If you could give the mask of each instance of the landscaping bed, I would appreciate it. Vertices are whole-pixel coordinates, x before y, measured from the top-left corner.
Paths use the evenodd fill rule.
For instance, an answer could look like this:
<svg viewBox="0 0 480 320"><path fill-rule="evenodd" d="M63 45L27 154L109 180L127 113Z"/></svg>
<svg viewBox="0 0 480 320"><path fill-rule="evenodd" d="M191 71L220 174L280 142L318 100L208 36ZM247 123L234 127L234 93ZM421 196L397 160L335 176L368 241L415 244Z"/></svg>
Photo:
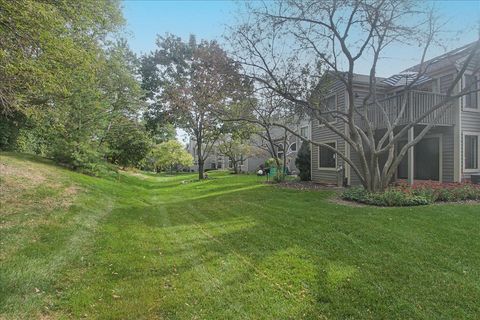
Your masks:
<svg viewBox="0 0 480 320"><path fill-rule="evenodd" d="M331 185L316 183L312 181L300 181L296 180L294 181L288 181L278 182L268 181L267 183L273 184L274 185L278 187L291 189L302 190L332 190L336 189L339 190L343 188L339 187L335 186L337 185Z"/></svg>
<svg viewBox="0 0 480 320"><path fill-rule="evenodd" d="M356 187L347 189L340 195L343 200L353 201L370 205L381 206L415 206L432 204L438 202L453 202L476 201L480 201L480 185L476 185L469 183L441 183L429 181L416 183L412 186L404 182L401 182L391 187L384 192L370 192L362 187Z"/></svg>

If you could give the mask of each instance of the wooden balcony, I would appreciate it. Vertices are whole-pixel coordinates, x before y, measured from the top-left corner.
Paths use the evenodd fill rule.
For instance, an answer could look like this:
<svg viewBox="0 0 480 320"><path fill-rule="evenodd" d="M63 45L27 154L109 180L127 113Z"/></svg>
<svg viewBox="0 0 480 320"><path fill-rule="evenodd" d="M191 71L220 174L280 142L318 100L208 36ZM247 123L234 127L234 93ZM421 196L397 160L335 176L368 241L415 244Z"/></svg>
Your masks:
<svg viewBox="0 0 480 320"><path fill-rule="evenodd" d="M387 128L387 115L391 124L399 117L405 99L408 99L406 107L398 122L398 126L405 125L417 119L444 99L445 95L430 92L420 91L412 91L407 94L400 94L383 99L379 101L379 105L370 104L367 111L368 119L375 129L382 129ZM439 119L435 120L440 111L436 110L423 119L419 124L428 124L435 121L435 126L451 126L455 124L455 109L453 101L450 106ZM362 119L362 126L366 128L366 123ZM378 108L383 108L384 112Z"/></svg>

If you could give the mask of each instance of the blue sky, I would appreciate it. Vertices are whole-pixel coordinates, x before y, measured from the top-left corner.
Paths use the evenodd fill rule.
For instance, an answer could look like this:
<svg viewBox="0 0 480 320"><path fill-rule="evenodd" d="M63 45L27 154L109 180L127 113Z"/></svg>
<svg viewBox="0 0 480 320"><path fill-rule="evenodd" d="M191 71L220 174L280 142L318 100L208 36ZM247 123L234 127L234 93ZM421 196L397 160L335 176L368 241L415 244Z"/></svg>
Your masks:
<svg viewBox="0 0 480 320"><path fill-rule="evenodd" d="M200 39L220 39L225 30L225 26L234 22L237 2L223 0L197 1L142 1L128 0L123 2L124 14L127 22L126 31L131 48L138 54L149 52L155 49L155 41L158 34L172 33L186 39L193 33ZM454 0L450 1L433 1L444 18L449 19L446 29L451 30L451 35L457 38L448 44L449 49L474 41L479 34L478 27L480 20L480 0ZM382 76L387 76L400 71L418 62L419 50L397 46L388 51L383 64L379 66L378 74ZM357 72L368 73L368 64L359 65ZM431 57L444 53L441 49L430 52ZM464 31L457 36L454 31Z"/></svg>
<svg viewBox="0 0 480 320"><path fill-rule="evenodd" d="M191 33L196 35L198 39L221 40L226 25L231 24L235 21L235 13L238 7L236 2L224 0L194 1L181 0L173 1L152 1L126 0L123 4L123 12L127 23L126 30L126 35L131 48L138 54L147 53L155 49L157 35L163 35L168 32L187 39ZM480 0L462 0L442 1L434 1L442 16L450 20L446 28L452 31L451 35L455 36L455 31L464 30L461 34L457 35L457 39L448 44L448 48L452 49L471 42L477 39L479 33L478 28L480 21ZM378 68L378 76L390 76L418 63L420 50L396 46L387 52L383 61ZM367 74L369 65L366 61L362 66L361 60L355 72ZM185 141L187 135L181 130L177 130L178 140ZM442 54L442 50L430 51L430 57Z"/></svg>

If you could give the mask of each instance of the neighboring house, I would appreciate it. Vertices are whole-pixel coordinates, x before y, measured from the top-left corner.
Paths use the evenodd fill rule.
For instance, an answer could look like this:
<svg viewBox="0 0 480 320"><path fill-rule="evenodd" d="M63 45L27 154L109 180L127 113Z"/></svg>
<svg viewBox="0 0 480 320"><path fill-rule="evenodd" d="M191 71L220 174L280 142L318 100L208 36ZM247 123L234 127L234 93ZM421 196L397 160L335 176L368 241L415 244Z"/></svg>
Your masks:
<svg viewBox="0 0 480 320"><path fill-rule="evenodd" d="M287 134L286 144L284 146L284 140L285 130L281 128L273 128L271 133L277 146L276 151L276 155L279 159L283 160L283 155L286 149L286 165L290 173L294 174L298 174L298 169L295 164L295 160L297 156L299 150L302 144L302 141L303 140L292 134ZM296 124L288 126L289 128L309 140L311 136L311 121L307 118L295 119Z"/></svg>
<svg viewBox="0 0 480 320"><path fill-rule="evenodd" d="M215 147L214 147L207 158L204 163L204 170L211 169L229 169L229 162L227 158L219 154ZM196 146L196 141L191 138L187 144L186 149L193 157L195 163L190 167L190 171L197 172L198 170L198 162Z"/></svg>
<svg viewBox="0 0 480 320"><path fill-rule="evenodd" d="M205 161L204 168L205 170L210 169L233 169L232 165L228 158L228 157L221 155L215 145L209 155ZM258 171L261 165L263 165L268 156L260 151L255 153L255 155L248 157L240 163L240 172L254 173ZM195 140L191 138L187 144L186 149L194 158L194 164L190 167L190 171L197 172L198 170L198 161L196 151L196 144Z"/></svg>
<svg viewBox="0 0 480 320"><path fill-rule="evenodd" d="M424 180L431 180L445 182L457 182L469 180L472 173L480 173L480 119L479 92L474 92L459 99L445 114L430 131L413 149L414 157L409 161L405 155L396 175L395 179ZM472 45L471 44L440 56L427 62L429 66L427 73L428 78L410 92L407 110L399 126L407 125L409 114L421 114L433 106L444 94L458 72ZM312 160L311 164L312 180L316 182L340 185L344 183L351 185L360 185L359 180L353 170L331 151L325 148L314 147L312 149ZM314 119L311 123L312 141L329 144L347 155L354 163L359 164L359 158L344 140ZM403 98L402 87L389 85L388 81L379 77L377 91L386 97L380 101L392 116L398 115L399 107ZM327 91L325 105L329 108L346 109L346 88L341 81L337 80L330 83ZM369 88L369 75L355 75L354 84L356 102L360 105L363 98L367 95ZM386 128L382 113L372 108L368 114L377 129L375 134L380 135ZM474 88L478 88L479 74L474 74L468 69L461 82L462 87L474 84ZM412 132L416 135L434 116L429 116L425 121L416 126ZM346 132L348 128L343 121L336 121L337 128ZM411 134L398 144L403 144L413 138ZM418 65L405 71L416 71Z"/></svg>

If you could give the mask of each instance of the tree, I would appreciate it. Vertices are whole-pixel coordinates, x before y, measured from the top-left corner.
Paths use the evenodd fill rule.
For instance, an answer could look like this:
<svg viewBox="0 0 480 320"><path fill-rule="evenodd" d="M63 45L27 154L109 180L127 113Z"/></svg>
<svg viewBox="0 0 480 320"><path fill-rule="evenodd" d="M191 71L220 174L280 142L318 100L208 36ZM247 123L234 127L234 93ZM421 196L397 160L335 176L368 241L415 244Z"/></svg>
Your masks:
<svg viewBox="0 0 480 320"><path fill-rule="evenodd" d="M110 128L104 140L108 147L106 154L107 159L112 163L125 167L130 166L138 166L151 150L152 145L152 141L150 137L147 133L144 126L136 121L125 117L121 118L116 118L114 122L109 123Z"/></svg>
<svg viewBox="0 0 480 320"><path fill-rule="evenodd" d="M219 154L224 156L228 158L233 168L233 172L236 174L239 173L239 164L241 164L246 160L251 149L249 145L238 139L233 139L229 137L225 137L218 145L218 150Z"/></svg>
<svg viewBox="0 0 480 320"><path fill-rule="evenodd" d="M151 162L152 162L156 172L169 169L171 172L175 167L180 166L187 167L193 165L193 158L191 154L187 152L183 146L179 141L175 140L170 140L159 144L154 147L151 152L149 158Z"/></svg>
<svg viewBox="0 0 480 320"><path fill-rule="evenodd" d="M240 66L227 56L224 50L214 41L201 41L198 45L193 35L187 43L172 35L157 39L158 49L151 55L143 59L144 79L145 87L149 89L150 108L156 109L160 113L170 115L177 125L184 130L195 140L200 179L204 178L204 163L223 131L223 125L216 111L238 102L243 96L245 84L239 73Z"/></svg>
<svg viewBox="0 0 480 320"><path fill-rule="evenodd" d="M247 122L251 126L252 124L256 126L253 133L261 139L253 139L256 147L269 153L275 164L278 169L276 178L278 182L285 178L285 171L287 159L287 154L290 147L290 142L293 134L285 128L294 126L296 118L291 109L284 106L290 103L283 98L273 94L263 89L257 89L255 93L256 99L247 99L240 105L235 108L231 108L224 115L230 122L241 121L237 126L245 126ZM282 157L278 158L279 151L283 151ZM279 127L280 122L284 127Z"/></svg>
<svg viewBox="0 0 480 320"><path fill-rule="evenodd" d="M106 1L86 0L73 3L61 1L5 0L0 0L0 66L0 115L6 117L18 112L23 113L36 111L33 107L47 107L52 105L52 100L65 97L71 92L73 82L70 73L80 69L86 74L92 71L91 67L95 64L100 43L104 44L108 34L117 30L123 22L119 1Z"/></svg>
<svg viewBox="0 0 480 320"><path fill-rule="evenodd" d="M90 163L101 163L104 158L124 166L133 165L137 162L136 157L144 157L143 149L148 149L147 137L144 129L139 126L137 118L143 107L142 94L139 84L135 77L135 70L136 59L129 49L124 41L119 41L101 51L98 47L97 56L94 68L87 73L82 69L71 72L70 76L73 81L71 93L61 100L55 100L55 108L45 109L41 116L35 116L36 126L45 128L46 140L52 149L49 153L56 161L69 165L75 169L87 169L91 167ZM137 151L138 155L128 155L129 149ZM132 136L138 137L139 141L131 140ZM126 141L119 141L121 136Z"/></svg>
<svg viewBox="0 0 480 320"><path fill-rule="evenodd" d="M138 130L138 114L142 107L142 92L136 77L138 67L136 57L128 48L124 40L113 42L123 21L119 2L114 0L99 1L87 0L73 3L61 1L0 1L0 77L0 112L2 132L0 148L40 153L75 168L92 168L106 156L111 159L121 157L112 155L112 148L127 148L124 142L116 141L110 132L128 135L134 126ZM132 141L135 151L141 142ZM107 137L111 145L104 145ZM121 158L126 159L124 153Z"/></svg>
<svg viewBox="0 0 480 320"><path fill-rule="evenodd" d="M430 64L425 58L431 47L438 45L441 25L433 10L422 8L417 1L372 0L340 1L291 0L265 3L263 5L249 4L247 21L233 28L230 38L237 61L244 65L250 79L254 80L257 86L293 103L292 108L310 116L312 120L321 124L343 139L360 158L360 164L354 163L345 153L329 145L306 139L283 124L275 122L270 123L283 128L315 146L327 148L336 153L356 174L365 188L371 191L382 191L387 187L406 153L423 138L458 98L472 91L472 87L455 91L468 67L472 72L479 72L478 53L480 49L480 40L471 46L469 51L444 96L429 109L411 119L407 125L399 128L398 123L405 113L408 99L404 98L400 113L391 118L380 102L382 95L377 89L377 69L388 49L397 44L416 46L421 48L419 63L415 70L417 75L403 90L405 98L428 70ZM328 110L325 101L325 87L318 86L330 78L344 84L347 102L345 110ZM370 65L368 94L360 100L356 98L354 83L354 73L360 62ZM409 133L412 137L414 126L426 119L433 119L412 139L396 152L395 145ZM378 136L374 121L369 120L369 110L385 115L387 129ZM344 125L332 124L331 118ZM387 160L380 161L381 156Z"/></svg>
<svg viewBox="0 0 480 320"><path fill-rule="evenodd" d="M144 93L137 78L138 72L138 60L136 56L129 48L125 39L119 39L106 49L105 56L105 62L103 66L102 71L99 75L99 86L102 93L101 99L105 103L105 107L97 116L96 123L102 126L103 132L99 141L100 145L104 142L104 139L115 126L117 132L122 129L117 126L126 125L128 130L136 126L135 121L144 108Z"/></svg>
<svg viewBox="0 0 480 320"><path fill-rule="evenodd" d="M308 142L303 142L297 154L297 158L295 160L295 164L299 170L299 176L302 181L307 181L311 180L311 153L310 146Z"/></svg>

